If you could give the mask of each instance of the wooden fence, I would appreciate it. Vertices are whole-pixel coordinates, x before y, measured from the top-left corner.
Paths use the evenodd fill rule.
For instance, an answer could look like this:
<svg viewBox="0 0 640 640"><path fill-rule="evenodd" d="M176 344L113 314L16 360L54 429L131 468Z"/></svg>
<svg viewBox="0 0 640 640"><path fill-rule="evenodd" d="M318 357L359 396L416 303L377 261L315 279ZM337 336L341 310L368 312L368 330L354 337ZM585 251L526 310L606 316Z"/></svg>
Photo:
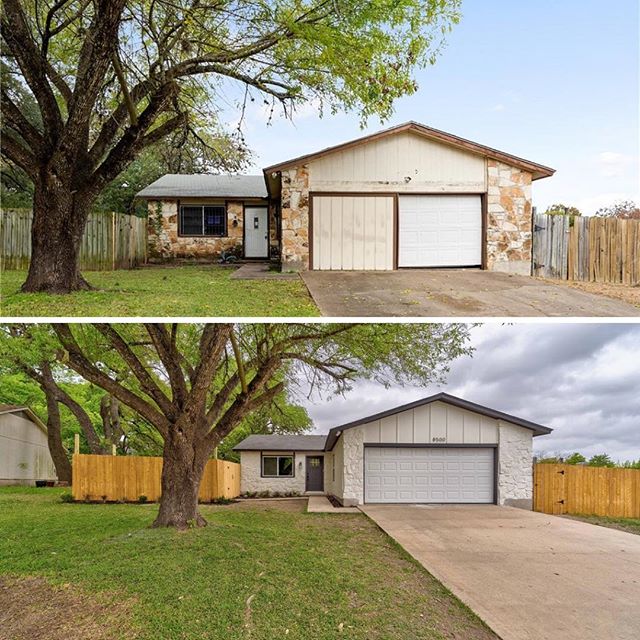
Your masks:
<svg viewBox="0 0 640 640"><path fill-rule="evenodd" d="M606 468L558 464L542 464L534 464L534 511L557 515L566 514L592 515L618 517L640 518L640 470L636 469Z"/></svg>
<svg viewBox="0 0 640 640"><path fill-rule="evenodd" d="M533 252L533 274L544 278L636 285L640 284L640 220L626 220L611 218L587 217L539 214L534 217Z"/></svg>
<svg viewBox="0 0 640 640"><path fill-rule="evenodd" d="M80 266L82 270L105 270L128 269L147 262L147 222L145 218L115 213L90 213L82 240L80 252ZM0 247L2 254L0 269L27 269L30 261L31 253L31 233L32 211L24 209L13 209L1 211L0 236Z"/></svg>
<svg viewBox="0 0 640 640"><path fill-rule="evenodd" d="M150 502L158 501L161 495L162 457L121 456L74 454L72 462L72 492L74 500L83 501L115 501L138 502L142 495ZM240 493L240 465L232 462L212 459L207 463L200 488L199 496L200 502L210 502L217 498L236 498Z"/></svg>

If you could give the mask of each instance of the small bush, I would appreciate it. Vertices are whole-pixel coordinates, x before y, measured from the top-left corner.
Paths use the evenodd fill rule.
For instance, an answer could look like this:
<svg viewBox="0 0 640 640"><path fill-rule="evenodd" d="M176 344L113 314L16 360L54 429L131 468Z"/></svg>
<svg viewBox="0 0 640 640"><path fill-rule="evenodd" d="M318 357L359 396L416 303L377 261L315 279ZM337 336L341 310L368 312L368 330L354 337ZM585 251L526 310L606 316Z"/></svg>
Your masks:
<svg viewBox="0 0 640 640"><path fill-rule="evenodd" d="M147 503L148 501L148 497L145 495L140 495L138 498L138 502L142 504Z"/></svg>
<svg viewBox="0 0 640 640"><path fill-rule="evenodd" d="M75 501L71 492L65 492L60 495L60 498L61 502L66 503L71 503Z"/></svg>
<svg viewBox="0 0 640 640"><path fill-rule="evenodd" d="M231 504L235 502L235 500L231 498L219 497L212 500L210 504L222 505L226 505Z"/></svg>
<svg viewBox="0 0 640 640"><path fill-rule="evenodd" d="M257 497L260 498L269 498L270 496L270 491L266 490L265 490L257 493Z"/></svg>
<svg viewBox="0 0 640 640"><path fill-rule="evenodd" d="M284 496L284 494L278 491L274 491L276 492L271 492L270 497L277 498L279 498Z"/></svg>

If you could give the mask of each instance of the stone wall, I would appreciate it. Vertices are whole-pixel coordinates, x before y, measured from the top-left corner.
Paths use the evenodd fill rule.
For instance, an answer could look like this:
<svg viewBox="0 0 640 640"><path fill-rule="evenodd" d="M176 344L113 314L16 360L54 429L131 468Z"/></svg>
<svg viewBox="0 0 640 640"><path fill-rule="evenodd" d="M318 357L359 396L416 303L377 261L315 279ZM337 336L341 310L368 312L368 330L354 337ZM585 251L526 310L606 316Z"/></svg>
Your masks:
<svg viewBox="0 0 640 640"><path fill-rule="evenodd" d="M355 427L344 431L342 435L343 443L343 486L342 503L346 506L352 506L364 503L364 472L363 467L364 445L364 429L360 427Z"/></svg>
<svg viewBox="0 0 640 640"><path fill-rule="evenodd" d="M283 270L306 270L309 266L309 170L307 165L282 171L281 217L282 221L282 232L281 245Z"/></svg>
<svg viewBox="0 0 640 640"><path fill-rule="evenodd" d="M533 488L532 469L533 460L532 455L532 430L499 421L498 481L498 504L531 509Z"/></svg>
<svg viewBox="0 0 640 640"><path fill-rule="evenodd" d="M178 200L166 200L164 201L150 201L148 205L148 236L149 258L154 259L170 259L175 258L198 259L212 259L218 257L222 250L236 252L238 256L242 257L243 231L243 202L227 202L227 237L182 237L178 235Z"/></svg>
<svg viewBox="0 0 640 640"><path fill-rule="evenodd" d="M506 272L526 275L530 275L532 252L532 174L488 158L488 208L487 231L487 266L489 270Z"/></svg>

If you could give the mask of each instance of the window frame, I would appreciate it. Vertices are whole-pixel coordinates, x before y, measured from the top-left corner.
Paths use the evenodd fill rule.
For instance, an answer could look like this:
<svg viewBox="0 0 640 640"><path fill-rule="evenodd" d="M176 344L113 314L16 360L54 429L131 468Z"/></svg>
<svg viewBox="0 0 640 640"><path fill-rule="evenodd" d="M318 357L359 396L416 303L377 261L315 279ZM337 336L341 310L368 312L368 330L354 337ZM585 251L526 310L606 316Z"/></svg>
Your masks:
<svg viewBox="0 0 640 640"><path fill-rule="evenodd" d="M228 208L226 200L225 202L212 202L199 204L197 203L180 203L178 209L178 237L193 238L223 238L228 237ZM212 207L224 209L223 218L223 224L224 228L222 234L204 234L205 224L205 218L204 209L207 207ZM183 232L183 211L185 207L201 209L202 229L202 234L192 234Z"/></svg>
<svg viewBox="0 0 640 640"><path fill-rule="evenodd" d="M295 478L296 465L295 452L285 453L274 453L276 454L269 453L265 454L261 452L260 465L261 478L279 478L286 479ZM278 473L275 475L269 475L264 473L264 458L276 458L277 461L280 458L291 458L292 462L292 471L291 475L281 475ZM279 472L279 462L276 462L276 468Z"/></svg>

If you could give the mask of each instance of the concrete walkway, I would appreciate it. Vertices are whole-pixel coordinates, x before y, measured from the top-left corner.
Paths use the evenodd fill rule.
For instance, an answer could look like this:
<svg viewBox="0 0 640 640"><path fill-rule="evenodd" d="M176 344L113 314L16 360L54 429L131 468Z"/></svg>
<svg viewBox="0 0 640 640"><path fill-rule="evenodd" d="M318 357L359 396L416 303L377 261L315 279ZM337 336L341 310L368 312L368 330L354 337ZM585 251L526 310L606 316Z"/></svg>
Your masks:
<svg viewBox="0 0 640 640"><path fill-rule="evenodd" d="M309 513L318 513L359 514L360 510L354 507L336 507L330 502L326 496L310 496L308 500L307 511Z"/></svg>
<svg viewBox="0 0 640 640"><path fill-rule="evenodd" d="M283 272L271 269L270 262L247 262L239 267L230 277L230 279L251 280L294 280L299 278L298 272Z"/></svg>
<svg viewBox="0 0 640 640"><path fill-rule="evenodd" d="M635 640L640 637L640 536L564 518L493 505L462 506L366 505L360 509L401 545L432 574L472 609L504 640Z"/></svg>
<svg viewBox="0 0 640 640"><path fill-rule="evenodd" d="M393 316L400 317L478 317L493 316L526 317L550 316L557 317L617 317L640 316L640 308L621 301L528 277L470 269L433 270L429 269L407 269L387 272L307 271L300 274L323 316L342 317L350 316L381 317Z"/></svg>

